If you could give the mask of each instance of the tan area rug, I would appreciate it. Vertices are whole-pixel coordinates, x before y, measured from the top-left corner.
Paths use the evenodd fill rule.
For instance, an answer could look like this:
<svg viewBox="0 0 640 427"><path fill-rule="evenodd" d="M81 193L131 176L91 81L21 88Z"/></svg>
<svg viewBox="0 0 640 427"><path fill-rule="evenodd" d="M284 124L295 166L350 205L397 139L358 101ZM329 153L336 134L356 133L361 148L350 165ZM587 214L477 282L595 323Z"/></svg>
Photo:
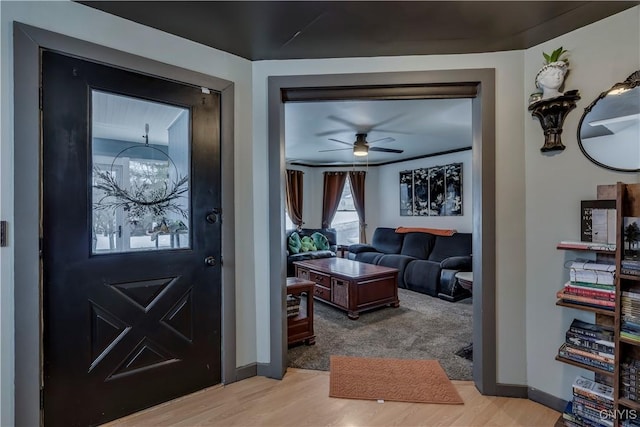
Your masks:
<svg viewBox="0 0 640 427"><path fill-rule="evenodd" d="M330 356L330 397L373 400L383 400L409 402L447 404L460 404L464 403L455 388L438 362L434 360L418 360L375 358L365 358L341 356Z"/></svg>

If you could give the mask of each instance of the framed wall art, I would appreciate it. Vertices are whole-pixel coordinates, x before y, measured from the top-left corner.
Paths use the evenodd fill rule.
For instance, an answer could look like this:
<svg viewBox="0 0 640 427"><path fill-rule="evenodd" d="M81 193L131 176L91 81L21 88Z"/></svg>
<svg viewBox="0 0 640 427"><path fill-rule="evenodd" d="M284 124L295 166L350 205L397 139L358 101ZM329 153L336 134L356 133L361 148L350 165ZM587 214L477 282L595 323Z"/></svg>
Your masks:
<svg viewBox="0 0 640 427"><path fill-rule="evenodd" d="M400 172L399 178L400 188L400 216L463 216L462 189L462 163L454 163L448 165L417 169Z"/></svg>

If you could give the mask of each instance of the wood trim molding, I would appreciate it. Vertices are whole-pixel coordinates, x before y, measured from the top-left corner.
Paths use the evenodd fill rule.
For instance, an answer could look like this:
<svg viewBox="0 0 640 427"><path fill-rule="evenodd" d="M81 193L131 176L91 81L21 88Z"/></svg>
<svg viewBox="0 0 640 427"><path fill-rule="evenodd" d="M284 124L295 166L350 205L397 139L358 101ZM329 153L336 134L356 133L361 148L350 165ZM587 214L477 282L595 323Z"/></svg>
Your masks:
<svg viewBox="0 0 640 427"><path fill-rule="evenodd" d="M405 162L427 158L440 156L465 151L472 150L472 147L465 147L461 148L455 149L435 153L412 157L400 160L393 161L389 161L367 165L368 168L387 165ZM301 166L310 167L335 168L347 168L351 169L354 167L353 164L336 165L332 164L309 164L302 162L294 161L286 164L289 165ZM358 165L358 167L362 167L362 165Z"/></svg>
<svg viewBox="0 0 640 427"><path fill-rule="evenodd" d="M282 101L284 102L352 100L362 99L367 100L394 100L472 98L477 95L477 82L466 82L464 83L440 83L418 84L392 85L360 86L328 87L298 88L282 88Z"/></svg>
<svg viewBox="0 0 640 427"><path fill-rule="evenodd" d="M284 251L284 183L282 179L285 170L284 151L284 102L322 100L323 90L327 90L327 99L343 99L349 93L362 99L375 99L380 96L393 96L392 89L397 87L400 92L395 99L416 99L418 95L412 94L413 98L405 98L407 89L436 87L440 90L472 86L467 94L476 94L472 97L473 201L473 222L474 244L474 271L480 272L474 283L474 299L473 303L474 381L481 394L496 395L497 366L495 281L496 283L495 252L495 69L468 69L464 70L447 70L314 75L272 76L267 77L268 115L269 209L270 297L270 357L269 368L264 368L265 375L275 378L282 378L286 369L286 317L284 313L284 296L286 273L286 257ZM380 88L384 88L384 93L374 93L371 98L366 97L367 90Z"/></svg>
<svg viewBox="0 0 640 427"><path fill-rule="evenodd" d="M257 375L258 371L258 367L257 363L253 363L236 368L235 381L240 381Z"/></svg>
<svg viewBox="0 0 640 427"><path fill-rule="evenodd" d="M528 398L533 401L538 403L562 413L564 411L567 404L567 401L532 387L528 387Z"/></svg>

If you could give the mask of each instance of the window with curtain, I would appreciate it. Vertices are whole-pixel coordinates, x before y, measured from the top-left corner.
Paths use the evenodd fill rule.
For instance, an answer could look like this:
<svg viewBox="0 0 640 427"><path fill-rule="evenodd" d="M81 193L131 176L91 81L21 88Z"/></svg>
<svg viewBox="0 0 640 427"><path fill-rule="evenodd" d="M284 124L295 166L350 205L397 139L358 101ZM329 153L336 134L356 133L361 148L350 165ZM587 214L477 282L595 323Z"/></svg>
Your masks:
<svg viewBox="0 0 640 427"><path fill-rule="evenodd" d="M331 227L336 229L337 233L337 244L342 245L347 245L359 243L360 239L360 229L358 213L356 211L352 194L350 179L347 178L344 186L339 204L335 215L331 223Z"/></svg>
<svg viewBox="0 0 640 427"><path fill-rule="evenodd" d="M304 172L299 170L292 170L286 169L286 186L285 221L286 229L301 228L303 224L302 216L303 200L303 178Z"/></svg>
<svg viewBox="0 0 640 427"><path fill-rule="evenodd" d="M291 230L295 228L296 228L296 226L291 219L291 218L287 209L285 209L285 229L287 230Z"/></svg>

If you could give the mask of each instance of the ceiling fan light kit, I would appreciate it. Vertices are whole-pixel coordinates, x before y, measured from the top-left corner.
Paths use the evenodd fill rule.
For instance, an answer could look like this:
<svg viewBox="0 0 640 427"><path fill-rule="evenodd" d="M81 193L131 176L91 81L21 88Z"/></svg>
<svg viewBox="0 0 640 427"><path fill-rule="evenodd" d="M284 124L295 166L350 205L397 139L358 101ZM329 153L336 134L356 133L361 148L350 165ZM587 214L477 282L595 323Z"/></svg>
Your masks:
<svg viewBox="0 0 640 427"><path fill-rule="evenodd" d="M337 142L341 144L352 146L352 151L354 156L364 157L368 155L370 151L390 153L402 153L404 150L371 146L371 144L382 142L392 142L396 140L391 137L386 137L371 141L367 141L367 133L356 133L356 141L350 143L330 137L329 140ZM343 149L339 149L319 150L319 152L328 152L348 150L348 148Z"/></svg>
<svg viewBox="0 0 640 427"><path fill-rule="evenodd" d="M365 144L360 144L356 143L354 146L353 150L353 154L356 156L366 156L368 155L369 147Z"/></svg>

